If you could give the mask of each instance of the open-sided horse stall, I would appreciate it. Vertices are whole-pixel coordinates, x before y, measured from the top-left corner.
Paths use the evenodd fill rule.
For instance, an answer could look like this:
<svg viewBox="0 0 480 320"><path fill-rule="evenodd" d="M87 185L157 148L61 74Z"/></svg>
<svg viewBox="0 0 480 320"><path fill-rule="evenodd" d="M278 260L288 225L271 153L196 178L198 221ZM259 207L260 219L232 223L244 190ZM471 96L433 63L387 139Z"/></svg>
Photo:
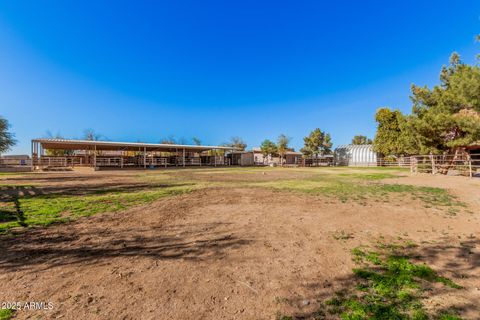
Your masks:
<svg viewBox="0 0 480 320"><path fill-rule="evenodd" d="M168 167L203 166L222 166L231 164L226 154L237 149L233 147L169 144L140 143L124 142L77 140L55 139L33 139L31 147L33 168L38 169L48 169L76 167L80 166L87 167L92 167L97 170L118 168L122 169L131 168L144 168Z"/></svg>

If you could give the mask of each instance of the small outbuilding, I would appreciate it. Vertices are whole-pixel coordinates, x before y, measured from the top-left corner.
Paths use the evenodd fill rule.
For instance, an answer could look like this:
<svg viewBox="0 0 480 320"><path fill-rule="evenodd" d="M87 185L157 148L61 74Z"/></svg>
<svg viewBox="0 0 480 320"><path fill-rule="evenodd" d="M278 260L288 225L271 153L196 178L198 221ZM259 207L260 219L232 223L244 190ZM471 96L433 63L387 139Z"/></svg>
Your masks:
<svg viewBox="0 0 480 320"><path fill-rule="evenodd" d="M231 159L231 163L234 165L248 166L259 165L297 165L301 163L302 153L291 150L286 151L282 161L280 156L278 154L265 156L262 152L260 148L256 147L249 151L234 151L228 155Z"/></svg>

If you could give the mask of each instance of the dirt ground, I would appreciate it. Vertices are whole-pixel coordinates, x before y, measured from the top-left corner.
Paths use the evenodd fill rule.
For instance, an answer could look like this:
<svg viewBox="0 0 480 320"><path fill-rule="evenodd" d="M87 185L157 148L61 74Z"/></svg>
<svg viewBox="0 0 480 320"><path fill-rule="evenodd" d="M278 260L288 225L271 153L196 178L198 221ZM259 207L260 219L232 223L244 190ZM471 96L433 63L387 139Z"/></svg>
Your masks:
<svg viewBox="0 0 480 320"><path fill-rule="evenodd" d="M353 264L350 252L353 247L372 243L378 240L397 241L400 237L421 244L416 250L435 270L466 288L461 290L441 292L425 303L432 308L458 306L466 319L479 319L480 312L480 179L419 175L388 179L389 182L446 188L468 205L469 212L462 212L454 216L441 214L434 208L427 208L419 202L401 198L387 202L343 202L323 196L241 186L236 181L305 177L308 172L291 169L279 171L249 175L225 172L179 171L177 175L209 182L232 182L230 187L212 186L181 195L162 199L146 205L114 213L107 213L45 228L34 228L18 235L0 237L0 301L44 301L53 303L53 310L23 310L16 313L15 319L274 319L280 314L308 314L315 310L317 303L351 282ZM2 179L1 184L33 184L32 192L47 193L93 188L149 184L138 178L138 172L68 172L13 176ZM340 232L351 235L343 240L334 236Z"/></svg>

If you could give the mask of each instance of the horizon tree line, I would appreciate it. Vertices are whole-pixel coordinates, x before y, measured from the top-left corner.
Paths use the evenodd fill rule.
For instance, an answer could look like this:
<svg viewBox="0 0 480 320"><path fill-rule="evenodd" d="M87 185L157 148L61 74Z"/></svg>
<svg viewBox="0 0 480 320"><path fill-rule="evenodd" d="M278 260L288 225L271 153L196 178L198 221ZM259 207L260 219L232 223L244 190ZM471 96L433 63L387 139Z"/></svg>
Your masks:
<svg viewBox="0 0 480 320"><path fill-rule="evenodd" d="M317 128L307 136L303 138L304 142L304 146L300 151L306 156L317 156L323 154L330 154L332 145L330 134L324 132ZM278 154L282 160L288 151L294 151L294 148L290 147L291 138L284 134L280 134L275 143L268 139L263 140L259 148L265 156ZM0 153L6 152L18 142L14 138L14 134L8 131L10 126L7 120L0 116ZM235 147L242 151L246 150L247 144L240 136L232 136L229 141L221 144L223 146ZM92 129L85 129L81 139L91 141L108 140L108 138ZM180 144L189 144L188 140L184 138L176 139L172 135L162 139L161 138L160 143ZM53 156L70 155L71 150L46 150L47 155ZM364 144L371 140L364 136L358 135L353 138L352 143L357 144ZM65 139L65 137L59 133L54 134L48 130L43 137L51 139ZM201 140L196 137L192 137L190 142L194 145L201 145Z"/></svg>

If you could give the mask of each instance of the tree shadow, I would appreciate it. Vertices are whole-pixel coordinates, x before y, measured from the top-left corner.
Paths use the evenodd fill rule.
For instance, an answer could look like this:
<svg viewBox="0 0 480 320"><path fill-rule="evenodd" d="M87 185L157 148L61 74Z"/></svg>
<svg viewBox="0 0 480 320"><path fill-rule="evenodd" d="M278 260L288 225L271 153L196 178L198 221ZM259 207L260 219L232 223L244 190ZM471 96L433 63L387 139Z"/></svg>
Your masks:
<svg viewBox="0 0 480 320"><path fill-rule="evenodd" d="M159 227L139 227L113 232L109 231L104 228L89 227L87 231L83 229L78 233L72 233L70 228L66 227L61 230L43 229L33 229L13 237L6 237L0 238L0 270L30 270L34 272L59 266L92 264L120 257L126 257L143 258L155 260L171 260L180 259L190 261L198 261L212 259L221 259L231 250L250 244L251 240L241 239L231 234L226 234L218 229L226 224L221 223L190 226L188 232L177 233L184 228L173 226L172 230Z"/></svg>
<svg viewBox="0 0 480 320"><path fill-rule="evenodd" d="M21 209L20 204L18 197L14 196L13 195L10 199L6 200L0 198L0 203L6 203L8 204L9 202L13 203L13 207L12 210L5 209L5 206L0 207L0 223L11 222L16 221L18 222L20 226L26 226L25 217L24 213Z"/></svg>
<svg viewBox="0 0 480 320"><path fill-rule="evenodd" d="M17 219L16 213L13 211L9 211L2 209L0 209L0 223L16 221Z"/></svg>
<svg viewBox="0 0 480 320"><path fill-rule="evenodd" d="M130 193L149 190L176 187L181 187L194 186L194 184L185 182L186 183L143 183L139 184L125 183L112 183L97 185L58 186L47 186L43 187L25 186L7 186L1 187L0 201L12 201L16 198L27 197L32 197L46 195L54 195L78 196L99 195L111 193Z"/></svg>
<svg viewBox="0 0 480 320"><path fill-rule="evenodd" d="M14 202L16 198L17 200L21 197L28 196L33 196L45 194L41 188L38 188L30 186L2 186L0 189L1 193L0 194L0 202Z"/></svg>
<svg viewBox="0 0 480 320"><path fill-rule="evenodd" d="M480 281L480 253L477 249L480 245L480 239L472 238L457 244L448 243L438 244L424 244L420 246L408 249L407 256L415 263L430 265L441 277L445 277L457 283L461 283L461 279L468 278L472 287ZM289 308L295 311L290 314L291 319L337 319L339 315L333 315L329 313L326 301L336 297L344 295L359 294L358 286L363 280L352 272L349 274L320 282L315 279L309 279L300 286L303 292L311 292L309 295L285 297ZM480 307L477 294L473 292L478 289L466 288L456 289L448 286L426 282L422 282L426 289L421 298L435 301L435 309L426 309L433 314L435 319L445 313L452 312L475 314L480 314ZM453 294L461 296L461 300L452 299ZM306 306L305 301L310 302ZM474 252L472 248L477 248Z"/></svg>
<svg viewBox="0 0 480 320"><path fill-rule="evenodd" d="M8 177L8 181L18 181L39 182L61 182L59 183L65 182L66 178L67 180L73 182L92 181L93 178L92 175L71 175L69 174L65 175L65 172L61 172L57 175L53 173L40 174L36 173L32 174L17 176ZM109 179L114 178L128 178L128 176L122 175L117 175L113 174L108 176ZM99 178L103 178L100 175Z"/></svg>

